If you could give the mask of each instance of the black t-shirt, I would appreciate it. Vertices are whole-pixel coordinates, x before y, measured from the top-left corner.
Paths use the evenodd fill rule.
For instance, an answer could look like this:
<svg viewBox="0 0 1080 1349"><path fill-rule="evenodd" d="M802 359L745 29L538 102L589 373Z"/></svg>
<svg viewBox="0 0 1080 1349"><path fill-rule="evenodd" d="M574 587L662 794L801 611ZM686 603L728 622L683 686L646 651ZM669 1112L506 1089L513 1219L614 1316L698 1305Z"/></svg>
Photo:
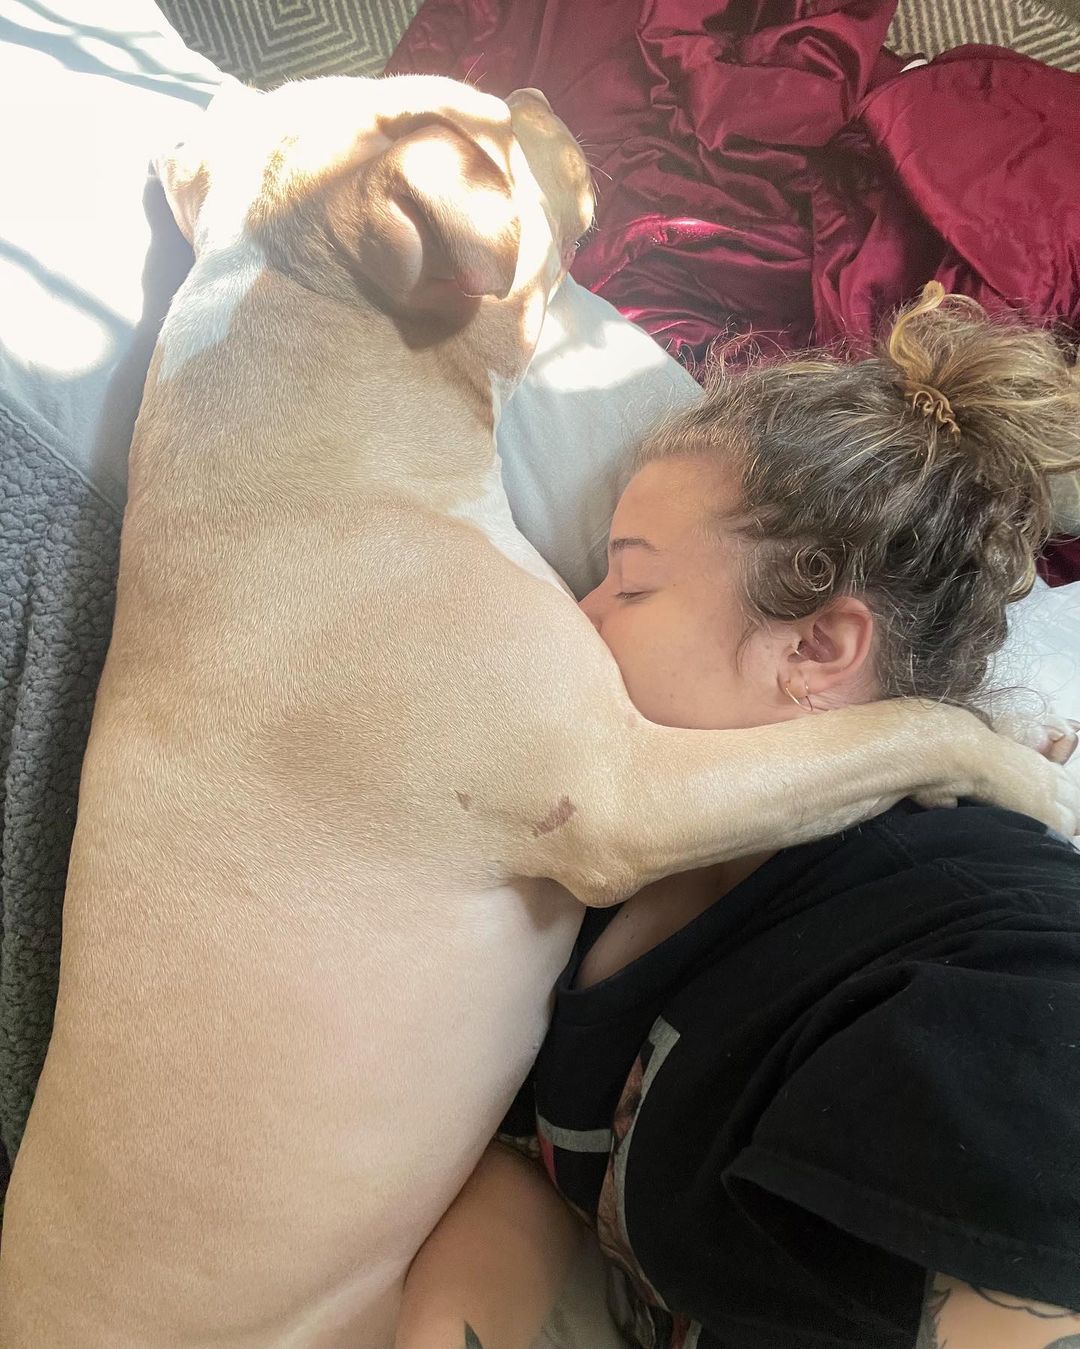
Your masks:
<svg viewBox="0 0 1080 1349"><path fill-rule="evenodd" d="M928 1268L989 1288L1080 1309L1080 854L1031 819L978 805L928 811L905 801L882 817L847 833L779 853L689 924L616 974L586 990L572 988L579 962L615 911L589 911L572 961L559 982L551 1031L504 1130L536 1134L548 1172L566 1198L593 1225L614 1268L611 1295L622 1327L636 1342L658 1349L806 1349L912 1347Z"/></svg>

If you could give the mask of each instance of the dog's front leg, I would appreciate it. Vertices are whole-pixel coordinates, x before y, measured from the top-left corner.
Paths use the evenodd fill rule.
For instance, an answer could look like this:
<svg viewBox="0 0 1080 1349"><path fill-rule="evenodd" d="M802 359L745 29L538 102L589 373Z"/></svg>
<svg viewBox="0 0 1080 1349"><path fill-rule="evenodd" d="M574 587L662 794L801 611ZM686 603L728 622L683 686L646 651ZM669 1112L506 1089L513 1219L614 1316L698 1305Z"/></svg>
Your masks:
<svg viewBox="0 0 1080 1349"><path fill-rule="evenodd" d="M532 829L537 838L528 873L550 875L588 905L615 903L662 876L825 836L879 813L905 795L925 793L936 800L968 796L1026 813L1071 836L1080 820L1080 791L1060 767L992 731L963 709L911 700L893 700L849 708L778 725L731 731L678 730L626 717L583 741L577 734L565 791Z"/></svg>

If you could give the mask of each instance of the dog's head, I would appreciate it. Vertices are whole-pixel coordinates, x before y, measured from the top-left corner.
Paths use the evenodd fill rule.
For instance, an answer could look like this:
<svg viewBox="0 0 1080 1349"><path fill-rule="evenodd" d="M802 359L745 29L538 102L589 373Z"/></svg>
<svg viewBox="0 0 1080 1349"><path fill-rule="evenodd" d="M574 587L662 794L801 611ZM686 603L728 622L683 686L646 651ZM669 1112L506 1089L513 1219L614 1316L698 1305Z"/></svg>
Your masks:
<svg viewBox="0 0 1080 1349"><path fill-rule="evenodd" d="M462 83L435 77L409 76L377 80L337 77L290 83L267 94L232 86L216 97L191 138L160 158L157 167L178 224L199 257L243 243L309 290L345 298L363 293L397 313L456 312L471 301L542 288L547 298L566 270L576 241L592 221L593 199L589 171L579 146L538 91L520 90L504 102Z"/></svg>

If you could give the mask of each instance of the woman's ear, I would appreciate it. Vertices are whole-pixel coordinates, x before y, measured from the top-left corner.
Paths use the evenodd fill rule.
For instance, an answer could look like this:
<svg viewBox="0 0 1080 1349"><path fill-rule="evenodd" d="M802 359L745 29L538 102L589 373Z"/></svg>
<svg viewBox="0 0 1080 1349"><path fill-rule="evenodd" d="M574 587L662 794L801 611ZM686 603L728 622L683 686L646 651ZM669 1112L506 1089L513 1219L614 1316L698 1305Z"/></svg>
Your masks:
<svg viewBox="0 0 1080 1349"><path fill-rule="evenodd" d="M870 699L878 695L871 660L875 628L874 617L868 606L856 597L842 597L818 613L791 625L792 641L786 653L780 679L809 710L841 706Z"/></svg>

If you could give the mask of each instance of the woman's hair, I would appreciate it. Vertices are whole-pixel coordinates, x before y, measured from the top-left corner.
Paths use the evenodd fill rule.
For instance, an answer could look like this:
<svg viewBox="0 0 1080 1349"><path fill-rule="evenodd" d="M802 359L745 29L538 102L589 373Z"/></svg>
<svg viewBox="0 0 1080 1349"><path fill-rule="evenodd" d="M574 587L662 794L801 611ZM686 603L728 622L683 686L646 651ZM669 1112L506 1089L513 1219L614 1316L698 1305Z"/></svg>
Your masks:
<svg viewBox="0 0 1080 1349"><path fill-rule="evenodd" d="M967 703L979 692L991 657L1005 639L1007 603L1026 594L1034 583L1034 556L1048 535L1052 515L1048 475L1080 470L1080 379L1049 332L989 319L978 304L930 282L917 302L900 311L889 333L867 359L846 362L820 353L730 372L721 359L710 374L705 400L659 429L641 449L639 464L668 456L704 455L736 474L741 497L735 514L710 522L745 541L741 576L750 622L804 619L843 595L858 595L876 617L875 669L884 697L915 696Z"/></svg>

